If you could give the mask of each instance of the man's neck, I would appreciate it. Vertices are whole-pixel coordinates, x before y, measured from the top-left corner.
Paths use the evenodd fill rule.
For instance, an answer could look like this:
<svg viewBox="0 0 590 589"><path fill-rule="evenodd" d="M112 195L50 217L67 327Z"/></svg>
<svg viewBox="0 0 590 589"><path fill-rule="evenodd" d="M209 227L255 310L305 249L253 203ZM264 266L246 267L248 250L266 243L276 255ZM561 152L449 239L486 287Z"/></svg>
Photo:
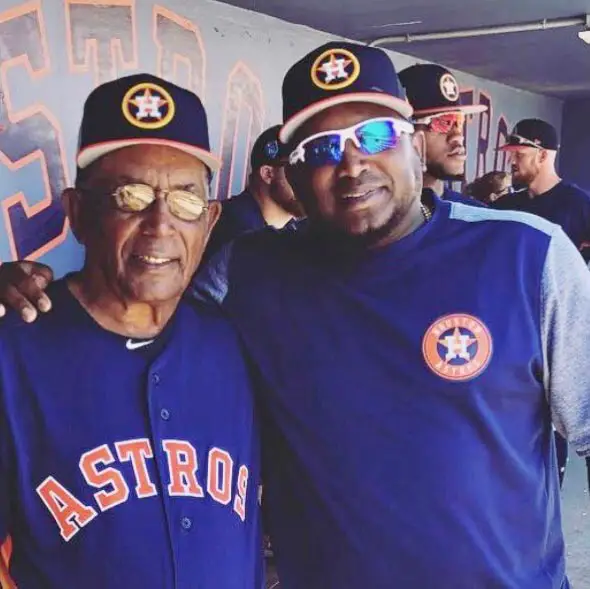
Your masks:
<svg viewBox="0 0 590 589"><path fill-rule="evenodd" d="M441 197L443 193L445 188L444 181L440 179L432 177L428 172L425 172L423 176L423 188L432 190L436 196Z"/></svg>
<svg viewBox="0 0 590 589"><path fill-rule="evenodd" d="M96 280L92 280L83 271L72 276L68 281L68 287L71 293L94 320L105 330L133 338L149 338L157 336L164 328L172 316L178 305L180 298L157 305L140 302L133 302L127 301L113 293L96 288Z"/></svg>
<svg viewBox="0 0 590 589"><path fill-rule="evenodd" d="M267 194L253 187L249 190L259 207L262 215L267 225L280 229L286 225L293 217L293 215L281 207Z"/></svg>
<svg viewBox="0 0 590 589"><path fill-rule="evenodd" d="M416 198L413 202L408 213L400 223L385 237L372 245L370 249L378 249L400 240L418 229L426 220L422 211L422 207L420 198Z"/></svg>
<svg viewBox="0 0 590 589"><path fill-rule="evenodd" d="M530 184L528 188L529 194L533 197L543 194L554 188L558 184L561 182L561 178L554 172L547 174L539 174Z"/></svg>

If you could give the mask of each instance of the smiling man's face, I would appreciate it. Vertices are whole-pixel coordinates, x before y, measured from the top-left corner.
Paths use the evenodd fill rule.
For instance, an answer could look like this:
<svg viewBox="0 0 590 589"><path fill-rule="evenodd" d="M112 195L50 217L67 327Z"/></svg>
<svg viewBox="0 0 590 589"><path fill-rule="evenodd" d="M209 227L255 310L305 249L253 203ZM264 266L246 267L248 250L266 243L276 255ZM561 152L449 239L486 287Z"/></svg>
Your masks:
<svg viewBox="0 0 590 589"><path fill-rule="evenodd" d="M86 174L87 178L77 190L70 189L70 197L77 199L79 213L74 220L73 228L86 249L86 269L94 275L93 284L131 302L163 302L180 297L188 285L200 261L210 233L219 215L220 203L209 202L208 172L206 166L193 156L170 146L136 145L107 154L93 164ZM137 194L137 211L118 208L114 193L126 187ZM155 193L156 199L143 210L142 197L152 197ZM190 213L199 212L197 218L185 220L182 210Z"/></svg>
<svg viewBox="0 0 590 589"><path fill-rule="evenodd" d="M360 237L369 243L378 241L404 220L421 191L422 174L419 154L414 146L411 135L403 132L396 138L395 146L372 155L363 154L350 140L346 143L342 159L339 163L314 167L304 163L291 166L288 175L298 197L303 203L308 216L314 223L323 225L327 230L349 237ZM297 132L292 143L293 147L310 136L328 131L345 129L366 121L383 117L399 117L392 110L379 105L363 103L347 103L329 108L312 118Z"/></svg>

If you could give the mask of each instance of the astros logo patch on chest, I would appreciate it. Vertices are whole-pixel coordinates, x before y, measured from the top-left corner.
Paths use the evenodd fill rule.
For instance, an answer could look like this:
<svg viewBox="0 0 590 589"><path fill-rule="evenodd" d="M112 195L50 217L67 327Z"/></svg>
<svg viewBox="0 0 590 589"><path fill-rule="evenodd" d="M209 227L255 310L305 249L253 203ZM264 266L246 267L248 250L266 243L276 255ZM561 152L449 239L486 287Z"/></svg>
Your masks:
<svg viewBox="0 0 590 589"><path fill-rule="evenodd" d="M125 95L122 102L122 110L124 115L128 122L137 127L145 129L157 129L165 126L173 119L175 112L175 105L173 100L169 93L161 87L155 84L147 82L139 84L131 88Z"/></svg>
<svg viewBox="0 0 590 589"><path fill-rule="evenodd" d="M429 368L437 375L444 379L456 381L462 381L474 378L483 372L488 365L492 355L492 338L486 325L480 320L470 315L464 314L449 314L438 319L428 328L423 338L422 349L424 359Z"/></svg>
<svg viewBox="0 0 590 589"><path fill-rule="evenodd" d="M311 69L311 77L314 84L324 90L336 90L344 88L354 83L360 74L360 64L356 56L350 51L343 49L331 49L321 54L314 62Z"/></svg>

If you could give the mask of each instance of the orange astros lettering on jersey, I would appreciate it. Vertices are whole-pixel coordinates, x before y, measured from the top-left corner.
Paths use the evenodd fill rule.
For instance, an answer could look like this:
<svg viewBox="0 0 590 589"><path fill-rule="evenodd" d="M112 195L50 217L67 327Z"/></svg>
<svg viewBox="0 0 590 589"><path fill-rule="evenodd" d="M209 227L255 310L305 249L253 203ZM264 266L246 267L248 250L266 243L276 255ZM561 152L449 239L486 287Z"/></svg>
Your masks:
<svg viewBox="0 0 590 589"><path fill-rule="evenodd" d="M239 516L242 521L245 521L246 513L246 499L248 483L249 473L247 466L242 465L239 470L237 484L237 493L234 500L233 510Z"/></svg>
<svg viewBox="0 0 590 589"><path fill-rule="evenodd" d="M474 378L482 373L488 365L492 355L492 338L487 327L480 319L466 314L457 313L443 316L429 326L423 338L422 347L423 355L427 365L435 374L444 379L454 381L464 381Z"/></svg>
<svg viewBox="0 0 590 589"><path fill-rule="evenodd" d="M157 495L157 489L150 479L145 458L153 458L153 454L151 445L148 439L137 439L114 443L115 445L118 457L121 462L131 461L136 480L136 494L138 498L146 498L152 496Z"/></svg>
<svg viewBox="0 0 590 589"><path fill-rule="evenodd" d="M110 491L101 490L93 495L99 507L103 512L125 502L129 497L129 488L121 473L116 469L111 467L98 470L97 466L101 463L105 465L112 464L115 460L114 456L107 444L103 445L83 454L78 465L87 483L96 488L101 489L107 486L111 487Z"/></svg>
<svg viewBox="0 0 590 589"><path fill-rule="evenodd" d="M0 544L0 587L3 589L16 589L16 586L9 574L10 560L12 553L12 540L9 535L1 546Z"/></svg>
<svg viewBox="0 0 590 589"><path fill-rule="evenodd" d="M189 442L176 440L165 440L163 443L163 448L167 455L168 461L170 480L168 487L169 496L181 496L204 497L204 493L202 488L198 482L196 474L198 469L197 453L195 449Z"/></svg>
<svg viewBox="0 0 590 589"><path fill-rule="evenodd" d="M41 499L55 520L59 528L61 536L65 541L69 541L77 532L85 526L97 516L97 512L91 507L83 504L58 482L51 476L45 479L36 489Z"/></svg>
<svg viewBox="0 0 590 589"><path fill-rule="evenodd" d="M158 495L159 489L151 479L147 460L154 460L154 452L149 439L142 438L114 442L117 457L107 443L83 453L79 461L79 468L85 482L94 489L101 489L92 495L99 509L103 512L130 501L130 487L123 474L131 470L127 467L120 470L111 465L117 461L121 463L131 463L135 480L135 490L138 500ZM62 537L67 541L99 514L95 509L86 505L50 475L36 489L38 494L58 525ZM170 496L205 498L205 494L197 479L199 462L196 449L190 442L181 440L162 440L162 448L165 452L169 474L169 483L166 488ZM208 455L206 478L207 496L217 503L224 505L231 505L235 462L230 453L217 447L212 447ZM241 464L237 472L233 510L241 521L245 522L249 471L247 466Z"/></svg>
<svg viewBox="0 0 590 589"><path fill-rule="evenodd" d="M228 505L231 501L232 487L233 461L230 455L225 451L218 448L212 448L209 453L208 466L208 476L207 487L209 495L216 501L224 505Z"/></svg>

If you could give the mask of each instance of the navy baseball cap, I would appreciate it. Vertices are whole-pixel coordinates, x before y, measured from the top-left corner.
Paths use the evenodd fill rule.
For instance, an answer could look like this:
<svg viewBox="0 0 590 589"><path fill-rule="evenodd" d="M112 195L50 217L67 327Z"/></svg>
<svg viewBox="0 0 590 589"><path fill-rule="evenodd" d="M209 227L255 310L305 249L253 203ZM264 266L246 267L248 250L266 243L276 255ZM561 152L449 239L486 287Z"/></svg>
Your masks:
<svg viewBox="0 0 590 589"><path fill-rule="evenodd" d="M85 168L104 155L125 147L141 144L162 144L171 146L194 156L201 161L213 172L220 168L221 162L210 150L207 117L202 103L196 94L155 76L143 73L120 78L103 84L94 89L85 102L80 132L77 160L78 169Z"/></svg>
<svg viewBox="0 0 590 589"><path fill-rule="evenodd" d="M556 129L549 123L540 119L523 119L517 123L512 132L509 136L506 144L500 147L497 151L504 151L515 150L524 147L534 147L538 149L554 150L558 150L559 146L559 141Z"/></svg>
<svg viewBox="0 0 590 589"><path fill-rule="evenodd" d="M346 42L335 41L326 44L309 53L291 67L284 78L282 89L283 103L283 119L284 123L279 135L282 142L287 143L298 128L319 112L336 105L351 102L362 102L382 105L390 108L407 120L412 114L412 108L407 100L393 64L387 53L378 48Z"/></svg>
<svg viewBox="0 0 590 589"><path fill-rule="evenodd" d="M251 161L251 167L254 171L265 165L276 166L280 166L286 163L288 156L285 145L280 142L279 137L279 132L282 125L276 125L264 131L256 140L252 149L250 161Z"/></svg>
<svg viewBox="0 0 590 589"><path fill-rule="evenodd" d="M448 69L436 64L417 64L402 70L399 74L400 81L405 89L408 99L414 110L414 118L420 118L427 115L458 112L466 114L474 114L483 112L487 110L486 105L467 105L462 103L459 84L454 76Z"/></svg>

